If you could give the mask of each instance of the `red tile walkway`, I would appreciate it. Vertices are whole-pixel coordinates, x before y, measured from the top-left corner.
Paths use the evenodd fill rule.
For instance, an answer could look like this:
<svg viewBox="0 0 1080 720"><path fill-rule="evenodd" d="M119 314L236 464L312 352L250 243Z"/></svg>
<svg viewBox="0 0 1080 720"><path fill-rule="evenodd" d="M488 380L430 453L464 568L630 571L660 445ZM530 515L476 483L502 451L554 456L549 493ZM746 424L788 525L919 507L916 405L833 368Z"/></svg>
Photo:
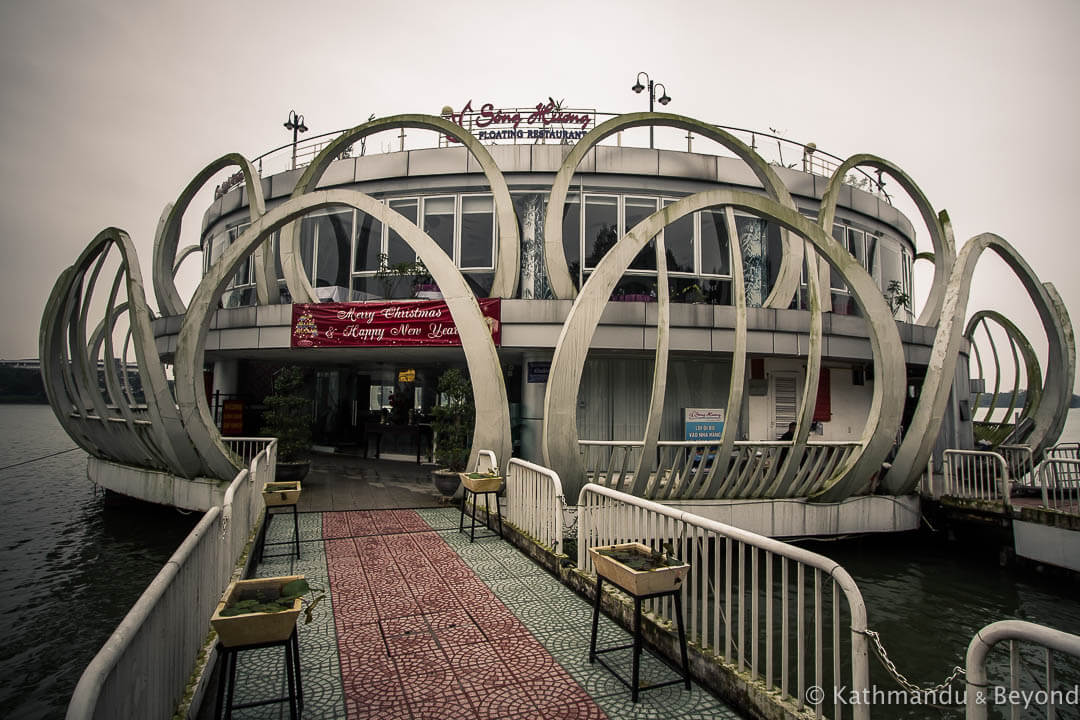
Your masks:
<svg viewBox="0 0 1080 720"><path fill-rule="evenodd" d="M514 718L575 719L606 718L604 712L436 531L413 511L356 511L323 514L323 528L347 717L392 720L399 718L510 720Z"/></svg>

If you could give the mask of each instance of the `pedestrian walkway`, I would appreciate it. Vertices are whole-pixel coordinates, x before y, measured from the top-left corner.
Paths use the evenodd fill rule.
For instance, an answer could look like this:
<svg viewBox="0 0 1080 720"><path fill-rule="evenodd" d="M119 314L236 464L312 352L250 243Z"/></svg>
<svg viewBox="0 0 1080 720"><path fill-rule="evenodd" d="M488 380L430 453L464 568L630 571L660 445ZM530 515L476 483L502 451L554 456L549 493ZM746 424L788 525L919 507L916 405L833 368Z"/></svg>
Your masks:
<svg viewBox="0 0 1080 720"><path fill-rule="evenodd" d="M311 458L311 470L302 482L303 490L299 506L300 511L352 510L357 508L374 509L437 507L444 503L431 481L432 465L418 465L415 461L384 459L378 460L343 454L313 454Z"/></svg>
<svg viewBox="0 0 1080 720"><path fill-rule="evenodd" d="M304 691L303 717L315 720L407 719L472 720L635 718L737 718L736 714L696 684L690 692L677 685L644 692L635 706L628 690L600 665L587 664L591 606L504 540L491 536L471 543L458 530L458 512L452 508L305 513L301 517L302 558L267 556L257 570L259 577L301 573L328 595L316 609L313 623L299 625ZM285 679L282 652L270 650L242 654L238 674L238 704L283 694ZM675 671L647 652L641 663L644 683L677 678ZM630 635L606 617L600 618L600 646L629 643ZM236 711L235 718L289 717L287 705ZM284 523L272 527L271 541L286 541L293 530ZM607 656L629 668L630 650Z"/></svg>

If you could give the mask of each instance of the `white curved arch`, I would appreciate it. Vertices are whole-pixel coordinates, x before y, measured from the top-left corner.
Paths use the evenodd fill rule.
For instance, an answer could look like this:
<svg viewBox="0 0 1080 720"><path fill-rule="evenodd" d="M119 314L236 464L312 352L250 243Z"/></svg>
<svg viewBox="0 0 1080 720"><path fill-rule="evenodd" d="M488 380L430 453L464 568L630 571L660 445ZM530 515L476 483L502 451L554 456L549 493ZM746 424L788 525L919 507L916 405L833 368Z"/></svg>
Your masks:
<svg viewBox="0 0 1080 720"><path fill-rule="evenodd" d="M143 458L132 454L132 434L103 429L112 413L104 404L98 387L95 361L92 376L87 374L87 351L97 343L87 343L86 321L97 275L109 250L114 246L120 254L120 267L110 298L106 326L111 326L116 311L113 307L120 277L124 275L129 327L146 398L148 426L144 434L136 430L144 441L135 445L155 451L154 465L186 477L193 477L203 469L188 442L156 351L136 252L129 236L118 228L107 228L95 237L72 266L63 272L54 287L43 316L40 338L40 348L44 383L50 403L62 426L90 454L135 462ZM97 420L86 412L91 407Z"/></svg>
<svg viewBox="0 0 1080 720"><path fill-rule="evenodd" d="M179 258L177 254L183 217L195 195L216 172L235 165L243 173L247 194L247 203L252 221L266 211L260 176L252 164L239 153L229 153L215 160L197 173L184 189L176 201L166 205L159 220L155 235L152 265L153 269L152 279L159 310L165 315L181 315L187 310L175 286L175 273L183 259L190 253L187 248ZM270 263L268 276L266 259L259 258L256 262L256 286L259 303L265 304L278 301L277 283L273 281L273 267Z"/></svg>
<svg viewBox="0 0 1080 720"><path fill-rule="evenodd" d="M618 116L598 125L575 144L557 173L551 189L544 227L545 260L549 281L556 299L573 299L577 294L568 270L562 243L562 216L567 194L575 171L587 152L605 138L621 130L643 126L670 126L694 132L717 142L734 153L750 167L764 187L767 194L782 205L794 210L795 206L789 192L770 165L751 148L734 136L712 125L687 117L673 114L642 112ZM781 259L781 267L772 291L764 303L764 307L787 308L798 287L803 258L803 246L785 242L792 250Z"/></svg>
<svg viewBox="0 0 1080 720"><path fill-rule="evenodd" d="M455 138L468 149L481 167L488 180L493 195L500 239L496 260L496 267L490 297L512 298L516 293L520 270L520 239L517 221L506 180L488 151L473 135L460 126L441 117L421 114L406 114L376 119L346 131L327 145L304 171L291 196L295 198L314 190L330 163L349 147L362 138L384 130L405 127L435 130ZM317 302L314 289L302 270L299 226L295 223L282 231L279 253L287 287L295 302Z"/></svg>
<svg viewBox="0 0 1080 720"><path fill-rule="evenodd" d="M577 395L585 359L606 301L618 279L648 241L667 224L692 212L711 206L732 206L775 221L809 241L840 272L867 313L871 344L879 377L875 384L867 425L860 440L863 450L850 456L814 498L825 502L847 497L875 473L889 450L899 425L903 404L905 372L900 335L874 282L853 257L830 236L798 212L760 195L732 190L710 190L684 198L646 218L614 246L587 281L566 318L552 361L544 404L543 445L544 462L569 484L585 476L577 446L579 440L576 417Z"/></svg>
<svg viewBox="0 0 1080 720"><path fill-rule="evenodd" d="M901 186L914 201L931 236L935 271L929 296L916 322L920 325L933 325L937 324L948 278L956 259L956 249L950 233L946 233L943 221L947 221L947 215L939 218L925 195L911 177L898 166L883 158L870 154L857 154L848 158L834 171L822 200L819 215L821 226L830 232L834 219L840 190L843 186L843 181L849 171L860 166L868 166L889 173Z"/></svg>
<svg viewBox="0 0 1080 720"><path fill-rule="evenodd" d="M907 494L915 488L933 450L945 411L957 364L972 276L979 258L986 249L992 249L1011 268L1026 290L1040 316L1048 341L1049 348L1045 386L1048 391L1033 419L1039 431L1037 436L1033 431L1033 453L1038 454L1048 439L1070 397L1075 367L1075 348L1067 312L1054 291L1040 283L1028 264L1006 240L992 233L983 233L969 240L961 249L947 285L938 328L920 398L910 424L891 467L882 479L882 489L892 494Z"/></svg>
<svg viewBox="0 0 1080 720"><path fill-rule="evenodd" d="M439 246L413 223L374 198L358 191L327 190L312 192L287 200L256 220L225 252L197 288L179 334L175 359L178 401L188 430L197 450L218 477L232 476L236 469L211 417L207 401L196 380L201 374L205 352L205 341L214 309L231 276L247 254L278 229L310 212L329 207L349 207L360 210L385 223L402 237L426 264L434 280L438 284L457 327L473 384L476 409L476 418L470 463L474 463L477 451L482 448L495 451L498 456L509 457L511 448L509 410L499 359L475 297L462 276Z"/></svg>

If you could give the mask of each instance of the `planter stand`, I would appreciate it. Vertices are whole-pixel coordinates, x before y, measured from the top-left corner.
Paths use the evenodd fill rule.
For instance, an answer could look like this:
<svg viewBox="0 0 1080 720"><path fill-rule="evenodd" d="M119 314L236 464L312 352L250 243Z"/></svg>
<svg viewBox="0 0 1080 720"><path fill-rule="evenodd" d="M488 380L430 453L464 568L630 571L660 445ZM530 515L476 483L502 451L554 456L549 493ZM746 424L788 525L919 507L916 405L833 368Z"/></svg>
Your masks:
<svg viewBox="0 0 1080 720"><path fill-rule="evenodd" d="M288 488L282 487L262 491L265 505L263 520L263 528L256 558L258 562L262 562L265 545L294 545L296 558L300 559L300 547L297 506L301 492L300 482L267 483L266 487L292 485ZM266 539L273 515L282 513L271 513L271 508L291 508L294 528L294 538L290 541L266 543Z"/></svg>
<svg viewBox="0 0 1080 720"><path fill-rule="evenodd" d="M647 571L636 571L610 558L597 562L597 548L589 548L597 570L596 587L589 652L589 663L598 662L621 682L631 689L632 702L637 703L639 692L682 683L687 690L691 690L687 647L681 600L681 582L688 569L688 564ZM642 649L641 614L642 601L667 596L673 597L679 639L682 668L676 668L664 657L659 658L681 674L682 678L641 687L639 669ZM603 584L605 580L630 596L634 600L633 643L597 649L597 635ZM633 648L632 673L631 681L627 681L618 671L601 658L600 654ZM635 543L647 551L646 546Z"/></svg>
<svg viewBox="0 0 1080 720"><path fill-rule="evenodd" d="M303 697L298 639L295 625L290 636L283 640L248 645L226 646L219 641L217 645L219 656L218 687L215 720L221 720L223 712L225 720L231 720L233 709L256 707L284 702L288 701L291 720L299 718L303 708ZM271 647L283 647L285 652L285 664L287 679L288 696L286 696L239 704L233 704L237 659L237 655L243 651L261 649Z"/></svg>
<svg viewBox="0 0 1080 720"><path fill-rule="evenodd" d="M480 537L493 537L497 535L490 525L490 517L489 496L493 496L499 527L497 537L503 538L501 511L499 506L498 495L502 487L503 481L502 476L484 476L476 478L470 476L479 473L459 473L463 488L459 524L459 532L464 532L465 510L469 493L473 494L470 533L470 543L474 541L477 521L476 512L476 505L477 495L483 495L486 515L484 527L492 531Z"/></svg>

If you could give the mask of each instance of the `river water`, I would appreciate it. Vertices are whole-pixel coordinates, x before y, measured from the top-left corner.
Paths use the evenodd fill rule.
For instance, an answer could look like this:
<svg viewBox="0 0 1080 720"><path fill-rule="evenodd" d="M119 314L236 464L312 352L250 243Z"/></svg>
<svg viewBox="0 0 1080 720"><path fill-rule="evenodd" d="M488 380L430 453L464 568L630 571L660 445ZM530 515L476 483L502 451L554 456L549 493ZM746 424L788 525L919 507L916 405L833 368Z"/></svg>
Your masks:
<svg viewBox="0 0 1080 720"><path fill-rule="evenodd" d="M4 497L0 530L0 670L0 717L12 719L62 718L78 677L128 610L199 519L199 515L134 503L108 503L86 478L86 454L77 450L15 467L11 465L67 450L75 445L60 427L48 405L0 405L0 469L0 491Z"/></svg>
<svg viewBox="0 0 1080 720"><path fill-rule="evenodd" d="M0 406L0 485L4 498L0 534L0 630L0 717L16 719L62 718L70 695L82 671L147 585L197 521L199 516L143 504L106 502L85 477L85 454L77 450L20 466L10 466L74 447L46 405ZM1080 634L1080 608L1076 582L999 565L997 549L959 546L938 533L805 542L806 546L838 561L855 577L866 603L870 627L880 632L888 652L902 673L921 686L942 682L954 665L963 665L967 644L979 628L998 619L1019 618ZM874 718L963 717L957 710L894 706L874 709ZM1072 410L1061 440L1080 441L1080 410ZM873 659L873 682L881 688L896 688ZM1071 666L1058 669L1070 685L1080 680Z"/></svg>

